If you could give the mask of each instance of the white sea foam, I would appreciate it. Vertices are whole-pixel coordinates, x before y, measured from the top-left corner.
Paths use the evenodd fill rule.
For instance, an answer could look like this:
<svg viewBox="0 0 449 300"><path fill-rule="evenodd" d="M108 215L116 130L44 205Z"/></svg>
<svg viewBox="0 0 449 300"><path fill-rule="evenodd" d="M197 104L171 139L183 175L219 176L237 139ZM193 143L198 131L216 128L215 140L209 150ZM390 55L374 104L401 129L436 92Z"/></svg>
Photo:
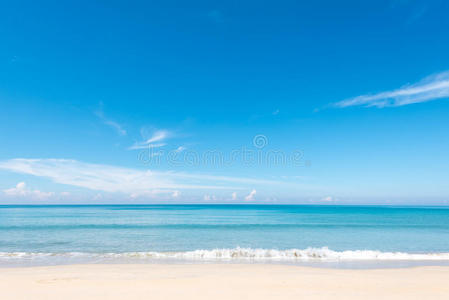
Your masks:
<svg viewBox="0 0 449 300"><path fill-rule="evenodd" d="M200 250L180 252L135 252L113 253L90 253L76 252L54 253L22 252L0 252L0 259L19 259L29 260L42 258L42 259L54 257L61 259L67 258L110 259L166 259L195 260L216 261L223 260L288 261L359 261L376 260L385 261L400 260L423 261L435 260L444 261L449 261L449 253L417 253L395 252L384 252L372 250L360 250L334 251L324 247L322 248L292 249L285 250L240 248L226 249Z"/></svg>

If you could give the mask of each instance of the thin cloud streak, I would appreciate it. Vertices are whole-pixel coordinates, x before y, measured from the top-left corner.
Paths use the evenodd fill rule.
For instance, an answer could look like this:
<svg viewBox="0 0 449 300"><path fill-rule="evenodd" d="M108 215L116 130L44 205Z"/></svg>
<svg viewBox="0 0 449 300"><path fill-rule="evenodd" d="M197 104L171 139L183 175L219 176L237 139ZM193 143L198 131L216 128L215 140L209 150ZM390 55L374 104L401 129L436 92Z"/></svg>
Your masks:
<svg viewBox="0 0 449 300"><path fill-rule="evenodd" d="M144 149L151 148L162 147L166 145L165 143L162 143L162 141L170 137L171 135L169 131L165 130L157 130L159 131L155 131L151 137L145 141L136 143L128 148L130 150ZM160 143L155 143L158 142Z"/></svg>
<svg viewBox="0 0 449 300"><path fill-rule="evenodd" d="M388 91L372 95L363 95L338 102L334 104L335 107L339 107L341 108L353 106L364 106L369 107L374 106L379 108L393 106L402 106L417 103L431 101L449 97L449 70L441 73L429 76L414 84L404 86L396 90Z"/></svg>
<svg viewBox="0 0 449 300"><path fill-rule="evenodd" d="M118 134L123 136L127 134L126 130L123 129L121 125L116 122L109 120L104 120L104 124L105 124L115 129Z"/></svg>
<svg viewBox="0 0 449 300"><path fill-rule="evenodd" d="M163 147L167 145L166 143L158 143L152 144L140 143L142 144L137 143L132 146L129 147L128 150L136 150L143 149L158 148Z"/></svg>
<svg viewBox="0 0 449 300"><path fill-rule="evenodd" d="M109 192L118 192L130 194L153 190L160 190L164 189L169 190L192 189L243 189L248 187L244 184L253 184L265 185L270 184L281 185L286 183L276 181L262 180L234 177L206 175L199 175L175 172L148 171L107 165L86 163L74 160L62 159L11 159L4 161L0 161L0 169L8 170L13 172L47 178L57 183L86 188L93 190Z"/></svg>
<svg viewBox="0 0 449 300"><path fill-rule="evenodd" d="M100 109L94 113L101 119L104 124L114 129L119 135L123 136L127 135L127 132L120 124L105 117L102 107L102 104L100 104Z"/></svg>

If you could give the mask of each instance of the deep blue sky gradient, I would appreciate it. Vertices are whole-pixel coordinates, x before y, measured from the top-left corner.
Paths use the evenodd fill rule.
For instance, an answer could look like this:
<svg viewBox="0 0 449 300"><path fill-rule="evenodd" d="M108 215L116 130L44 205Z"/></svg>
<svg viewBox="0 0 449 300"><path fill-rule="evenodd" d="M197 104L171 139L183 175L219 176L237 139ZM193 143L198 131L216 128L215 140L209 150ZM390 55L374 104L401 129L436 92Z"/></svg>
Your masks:
<svg viewBox="0 0 449 300"><path fill-rule="evenodd" d="M248 184L239 193L240 200L252 190L257 188L257 201L298 202L317 201L329 197L338 202L385 203L397 199L402 203L445 203L449 198L449 102L445 99L397 107L358 107L336 108L330 104L349 98L391 90L416 82L429 75L449 71L449 4L445 1L398 1L6 1L0 2L0 161L21 158L62 158L103 165L110 165L142 170L148 169L220 176L297 181L305 185L287 189L275 186L264 189ZM300 149L304 155L304 166L255 164L249 167L239 162L224 167L208 164L174 166L163 163L149 167L138 159L139 152L127 148L163 129L173 133L165 148L168 152L180 146L199 153L210 150L227 152L244 147L252 148L253 137L261 133L270 141L266 149L288 153ZM73 193L76 201L105 192L58 184L49 179L0 170L0 190L9 189L24 180L30 189ZM230 189L224 191L202 190L182 192L178 201L202 202L204 194L216 195L217 201L232 193ZM119 124L127 134L121 136L106 120ZM108 195L108 199L126 199L124 194Z"/></svg>

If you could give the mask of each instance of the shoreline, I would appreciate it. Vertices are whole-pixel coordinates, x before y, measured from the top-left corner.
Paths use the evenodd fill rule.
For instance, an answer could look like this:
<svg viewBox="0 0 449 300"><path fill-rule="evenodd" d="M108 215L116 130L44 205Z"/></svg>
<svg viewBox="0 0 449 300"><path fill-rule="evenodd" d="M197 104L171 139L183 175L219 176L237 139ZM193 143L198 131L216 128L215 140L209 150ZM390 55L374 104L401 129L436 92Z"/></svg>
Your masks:
<svg viewBox="0 0 449 300"><path fill-rule="evenodd" d="M427 261L405 260L392 260L388 261L376 260L356 261L358 260L348 261L292 261L248 260L191 260L157 259L151 260L99 260L95 261L83 260L78 260L42 261L38 262L34 261L4 262L0 262L0 270L9 269L54 267L83 266L96 265L96 266L141 265L157 266L158 265L200 265L246 265L251 266L255 265L272 266L289 266L303 268L307 268L345 270L372 270L395 269L406 269L426 267L440 267L449 268L449 261Z"/></svg>
<svg viewBox="0 0 449 300"><path fill-rule="evenodd" d="M338 265L362 265L398 266L402 265L419 266L449 265L449 252L427 252L415 253L395 251L363 250L343 250L337 251L324 247L298 249L294 248L288 249L248 248L237 247L233 248L221 248L178 251L147 251L115 252L32 252L19 251L13 252L0 252L0 266L10 264L19 266L23 263L37 266L74 264L111 263L137 264L142 263L201 263L238 263L287 264L303 266Z"/></svg>
<svg viewBox="0 0 449 300"><path fill-rule="evenodd" d="M420 299L427 297L434 299L446 299L449 294L449 267L440 266L385 269L333 269L317 268L289 265L265 264L87 264L37 267L0 268L0 299L7 299L142 299L297 299L301 297L307 299Z"/></svg>

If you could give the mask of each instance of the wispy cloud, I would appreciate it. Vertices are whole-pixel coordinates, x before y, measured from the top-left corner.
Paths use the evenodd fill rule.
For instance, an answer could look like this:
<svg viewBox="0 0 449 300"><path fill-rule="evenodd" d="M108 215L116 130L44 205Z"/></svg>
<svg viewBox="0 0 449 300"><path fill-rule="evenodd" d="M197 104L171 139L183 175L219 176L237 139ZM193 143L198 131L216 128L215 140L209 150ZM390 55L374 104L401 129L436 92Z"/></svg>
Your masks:
<svg viewBox="0 0 449 300"><path fill-rule="evenodd" d="M55 195L55 193L51 192L43 192L39 190L34 190L28 189L25 182L20 182L14 187L9 189L5 189L3 192L8 196L15 197L25 197L41 199L46 199L51 197Z"/></svg>
<svg viewBox="0 0 449 300"><path fill-rule="evenodd" d="M104 124L114 129L119 135L123 136L127 134L127 132L120 124L105 117L103 110L103 105L104 104L100 103L100 109L95 112L95 115L101 119Z"/></svg>
<svg viewBox="0 0 449 300"><path fill-rule="evenodd" d="M109 120L104 120L104 124L105 124L115 129L118 134L123 136L127 134L126 130L123 129L121 125L116 122Z"/></svg>
<svg viewBox="0 0 449 300"><path fill-rule="evenodd" d="M173 135L167 130L158 130L153 133L151 137L142 142L138 142L127 149L131 150L144 149L162 147L166 145L166 143L161 142Z"/></svg>
<svg viewBox="0 0 449 300"><path fill-rule="evenodd" d="M363 95L341 101L334 104L334 106L338 107L363 106L387 107L388 106L400 106L417 103L431 101L449 97L449 71L444 72L429 76L416 83L410 85L406 85L398 89L379 93L371 95Z"/></svg>
<svg viewBox="0 0 449 300"><path fill-rule="evenodd" d="M245 201L254 201L255 199L255 197L256 193L257 193L255 189L254 189L245 197Z"/></svg>
<svg viewBox="0 0 449 300"><path fill-rule="evenodd" d="M129 194L137 194L149 191L153 191L164 190L174 196L179 194L178 190L183 189L200 189L205 190L222 189L242 189L247 188L247 184L256 185L282 185L284 182L245 178L170 172L150 171L119 167L107 165L86 163L74 160L60 159L10 159L12 160L0 161L0 169L8 170L13 172L32 175L47 178L56 183L65 184L99 191L110 192L119 192Z"/></svg>

